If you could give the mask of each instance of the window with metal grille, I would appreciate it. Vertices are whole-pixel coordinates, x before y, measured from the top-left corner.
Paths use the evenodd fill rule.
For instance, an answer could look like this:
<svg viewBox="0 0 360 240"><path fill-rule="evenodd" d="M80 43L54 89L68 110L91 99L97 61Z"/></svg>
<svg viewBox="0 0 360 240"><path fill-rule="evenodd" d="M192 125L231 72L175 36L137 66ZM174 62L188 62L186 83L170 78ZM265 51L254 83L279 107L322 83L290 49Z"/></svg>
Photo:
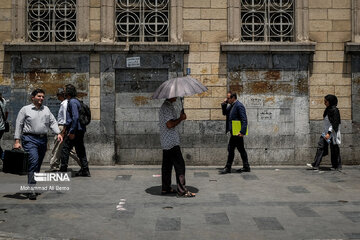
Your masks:
<svg viewBox="0 0 360 240"><path fill-rule="evenodd" d="M119 42L165 42L169 41L169 0L116 0L116 40Z"/></svg>
<svg viewBox="0 0 360 240"><path fill-rule="evenodd" d="M241 0L241 37L242 41L247 41L254 42L258 41L273 42L289 42L294 41L294 8L295 0Z"/></svg>
<svg viewBox="0 0 360 240"><path fill-rule="evenodd" d="M27 0L27 37L28 41L35 42L67 42L76 41L76 0Z"/></svg>

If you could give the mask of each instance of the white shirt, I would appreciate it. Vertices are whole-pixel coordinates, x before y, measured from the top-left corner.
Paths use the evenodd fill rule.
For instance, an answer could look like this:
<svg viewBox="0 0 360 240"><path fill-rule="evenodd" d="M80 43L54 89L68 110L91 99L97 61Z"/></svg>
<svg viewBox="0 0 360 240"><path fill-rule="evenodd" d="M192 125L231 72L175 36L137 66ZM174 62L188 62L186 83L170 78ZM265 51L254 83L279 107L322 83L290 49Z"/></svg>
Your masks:
<svg viewBox="0 0 360 240"><path fill-rule="evenodd" d="M324 128L324 132L325 136L330 130L331 134L331 139L334 145L335 144L341 144L341 131L340 133L341 124L339 124L338 131L339 132L335 132L335 131L332 126L327 115L326 115L323 121Z"/></svg>
<svg viewBox="0 0 360 240"><path fill-rule="evenodd" d="M4 101L0 101L0 106L3 112L5 117L6 117L7 108L6 107L6 100L3 98L2 100ZM4 130L5 129L4 120L2 115L0 111L0 130Z"/></svg>
<svg viewBox="0 0 360 240"><path fill-rule="evenodd" d="M58 119L58 124L61 125L65 125L66 123L66 113L68 104L68 100L66 98L65 100L61 102L60 107L58 114L57 121Z"/></svg>

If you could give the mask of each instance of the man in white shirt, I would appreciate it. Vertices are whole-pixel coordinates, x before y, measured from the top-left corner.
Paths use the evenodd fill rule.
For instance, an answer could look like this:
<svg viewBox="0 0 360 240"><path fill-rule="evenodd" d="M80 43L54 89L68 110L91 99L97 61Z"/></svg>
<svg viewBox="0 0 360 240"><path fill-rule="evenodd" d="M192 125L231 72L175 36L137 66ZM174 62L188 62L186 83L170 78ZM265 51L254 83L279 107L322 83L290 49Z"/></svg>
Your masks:
<svg viewBox="0 0 360 240"><path fill-rule="evenodd" d="M0 107L2 112L0 114L0 141L5 131L5 123L7 119L8 115L8 113L6 105L6 100L2 97L2 93L0 93ZM3 152L3 150L0 145L0 158L2 158Z"/></svg>
<svg viewBox="0 0 360 240"><path fill-rule="evenodd" d="M64 127L66 123L66 113L68 104L68 100L65 97L65 92L63 88L59 88L57 93L57 97L59 101L61 101L57 119L58 121L58 125L60 130L64 137L64 131L65 131ZM50 170L52 171L56 170L55 171L59 170L60 166L60 159L63 145L64 141L60 143L56 137L55 140L54 147L52 151L52 155L50 161ZM73 148L71 152L70 150L70 157L77 162L78 165L81 166L80 159L78 158L74 149Z"/></svg>

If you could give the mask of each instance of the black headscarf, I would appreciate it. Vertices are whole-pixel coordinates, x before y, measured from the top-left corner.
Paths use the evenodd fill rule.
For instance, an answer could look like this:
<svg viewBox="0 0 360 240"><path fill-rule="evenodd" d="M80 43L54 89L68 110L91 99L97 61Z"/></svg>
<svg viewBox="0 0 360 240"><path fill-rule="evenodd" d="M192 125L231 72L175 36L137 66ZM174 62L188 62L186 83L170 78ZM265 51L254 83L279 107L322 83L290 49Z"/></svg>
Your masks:
<svg viewBox="0 0 360 240"><path fill-rule="evenodd" d="M334 95L328 94L330 95L325 96L325 98L329 103L329 105L325 110L323 114L324 119L327 115L328 117L330 122L332 126L336 133L338 131L339 125L341 122L340 113L337 107L338 101L337 97Z"/></svg>

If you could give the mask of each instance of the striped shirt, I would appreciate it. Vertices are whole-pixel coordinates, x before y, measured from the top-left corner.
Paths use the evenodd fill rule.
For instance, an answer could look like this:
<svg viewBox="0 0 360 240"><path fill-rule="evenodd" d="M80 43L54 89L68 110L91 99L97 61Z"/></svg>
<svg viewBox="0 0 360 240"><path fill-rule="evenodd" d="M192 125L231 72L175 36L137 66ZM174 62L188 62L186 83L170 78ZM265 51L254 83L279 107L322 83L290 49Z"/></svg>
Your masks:
<svg viewBox="0 0 360 240"><path fill-rule="evenodd" d="M173 105L170 101L165 100L160 109L159 114L160 141L162 149L167 150L171 149L175 146L180 145L180 139L179 134L177 130L177 127L171 128L167 128L166 123L170 120L174 120L177 118L175 109Z"/></svg>

